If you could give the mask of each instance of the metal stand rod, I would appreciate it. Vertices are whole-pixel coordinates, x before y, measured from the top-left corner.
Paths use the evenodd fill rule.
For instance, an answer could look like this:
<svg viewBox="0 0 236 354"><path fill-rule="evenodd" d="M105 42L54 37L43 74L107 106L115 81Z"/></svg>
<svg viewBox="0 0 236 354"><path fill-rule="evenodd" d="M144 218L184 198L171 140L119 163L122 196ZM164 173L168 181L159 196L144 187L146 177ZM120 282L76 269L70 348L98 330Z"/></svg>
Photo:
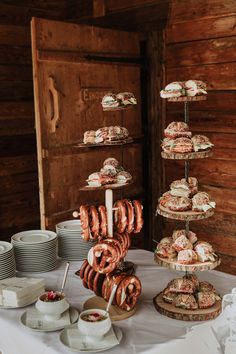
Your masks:
<svg viewBox="0 0 236 354"><path fill-rule="evenodd" d="M189 161L185 161L185 178L188 183L189 171Z"/></svg>
<svg viewBox="0 0 236 354"><path fill-rule="evenodd" d="M187 234L189 231L189 221L186 221L186 223L185 227Z"/></svg>
<svg viewBox="0 0 236 354"><path fill-rule="evenodd" d="M113 190L111 189L106 189L105 194L105 204L107 212L107 219L108 235L111 237L113 237Z"/></svg>
<svg viewBox="0 0 236 354"><path fill-rule="evenodd" d="M189 120L188 107L188 103L186 100L184 103L184 119L185 123L187 123L188 125Z"/></svg>

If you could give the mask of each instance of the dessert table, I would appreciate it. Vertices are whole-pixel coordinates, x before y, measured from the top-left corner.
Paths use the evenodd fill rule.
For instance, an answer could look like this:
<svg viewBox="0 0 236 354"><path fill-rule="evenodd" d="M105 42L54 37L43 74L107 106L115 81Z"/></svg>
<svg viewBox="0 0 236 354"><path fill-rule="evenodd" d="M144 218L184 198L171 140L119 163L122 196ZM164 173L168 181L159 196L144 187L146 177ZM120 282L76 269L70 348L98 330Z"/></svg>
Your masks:
<svg viewBox="0 0 236 354"><path fill-rule="evenodd" d="M208 354L223 354L223 350L219 346L215 350L216 342L213 337L209 335L204 346L199 335L207 334L210 328L215 322L220 323L222 314L215 320L202 323L179 321L163 316L156 311L153 304L153 297L163 289L169 281L178 276L177 272L158 266L154 261L153 253L143 250L130 250L127 257L127 261L133 261L136 266L136 274L140 278L142 285L142 294L139 300L136 312L133 317L113 323L122 330L123 336L120 345L107 351L107 353L122 354L128 353L133 354L143 353L148 354L167 354L175 352L175 354L183 354L188 353L191 349L191 354L195 353ZM27 308L20 308L18 309L0 309L0 351L3 354L56 354L60 353L65 354L72 351L63 346L59 339L59 332L35 332L25 327L20 323L19 318ZM85 301L95 295L89 290L84 288L80 279L75 273L79 268L82 262L76 261L71 262L65 290L70 305L81 311ZM236 287L236 276L213 270L198 273L198 277L202 280L211 282L216 288L218 293L222 295L231 292L231 288ZM18 273L19 276L44 277L47 288L60 289L66 262L60 261L57 268L53 271L45 273ZM190 329L194 326L199 329L196 333ZM182 272L178 272L181 277Z"/></svg>

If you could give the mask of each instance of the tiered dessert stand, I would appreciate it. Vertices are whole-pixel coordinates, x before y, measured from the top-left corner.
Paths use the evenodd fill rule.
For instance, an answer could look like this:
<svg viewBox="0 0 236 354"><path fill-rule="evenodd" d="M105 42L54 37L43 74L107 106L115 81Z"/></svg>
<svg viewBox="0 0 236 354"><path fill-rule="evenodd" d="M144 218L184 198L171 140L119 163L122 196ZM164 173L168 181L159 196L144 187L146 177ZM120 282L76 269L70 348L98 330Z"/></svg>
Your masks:
<svg viewBox="0 0 236 354"><path fill-rule="evenodd" d="M206 309L188 310L176 307L171 304L165 302L162 297L162 291L153 299L155 307L160 313L169 317L181 320L192 321L200 321L213 319L219 315L221 310L221 300L217 300L213 307ZM181 264L175 261L164 259L155 254L154 258L157 264L174 270L186 272L186 276L191 272L211 270L218 266L221 262L220 258L216 255L214 263L210 261L206 262L197 262L193 264ZM187 233L189 230L189 225L190 221L208 218L214 214L214 209L212 208L205 212L189 211L172 211L164 207L160 204L157 205L157 213L162 216L171 219L185 221L185 228ZM176 160L185 160L185 179L188 180L189 174L189 160L211 157L213 152L209 149L204 151L187 153L176 153L162 152L162 158ZM168 101L173 102L184 102L184 120L188 125L189 119L189 102L205 100L207 96L197 96L191 97L185 96L187 97L169 98Z"/></svg>
<svg viewBox="0 0 236 354"><path fill-rule="evenodd" d="M132 180L130 183L122 184L110 184L104 185L97 187L85 186L79 189L82 191L99 190L105 190L105 203L107 215L107 223L108 237L113 237L113 233L114 229L113 224L113 212L117 209L113 207L113 190L122 190L131 184L132 184ZM110 316L113 321L121 320L132 316L136 310L136 306L130 311L125 311L117 307L118 306L111 305L109 312ZM106 309L107 303L104 299L98 296L94 296L86 301L84 304L84 310L91 309L95 308ZM121 141L117 141L113 143L109 143L89 144L80 143L77 147L95 147L104 146L123 145L128 144L133 142L133 138L130 137L125 140ZM131 274L133 274L134 270L134 264L131 262L127 262L122 260L118 266L118 270ZM130 108L130 106L122 108L123 107L104 109L107 111L121 110L124 111ZM74 212L73 215L75 217L80 216Z"/></svg>

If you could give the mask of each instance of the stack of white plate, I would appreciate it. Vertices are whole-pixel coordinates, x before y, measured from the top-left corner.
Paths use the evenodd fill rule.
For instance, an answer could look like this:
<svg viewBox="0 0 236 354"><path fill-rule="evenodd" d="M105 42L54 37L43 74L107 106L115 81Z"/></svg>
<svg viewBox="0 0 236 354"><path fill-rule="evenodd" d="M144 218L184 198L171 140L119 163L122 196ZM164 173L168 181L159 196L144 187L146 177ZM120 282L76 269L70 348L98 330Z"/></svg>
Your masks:
<svg viewBox="0 0 236 354"><path fill-rule="evenodd" d="M16 268L14 255L13 251L13 247L10 242L0 241L0 280L3 279L9 278L10 277L14 277L15 275Z"/></svg>
<svg viewBox="0 0 236 354"><path fill-rule="evenodd" d="M30 230L28 231L21 232L12 236L11 241L13 245L16 263L16 270L24 272L45 272L53 270L57 264L57 237L56 233L51 231L45 230Z"/></svg>
<svg viewBox="0 0 236 354"><path fill-rule="evenodd" d="M62 258L66 260L82 260L86 259L89 249L93 246L94 242L88 241L90 242L85 242L81 236L82 231L81 224L80 220L69 220L60 223L56 225L56 230L58 237L58 255Z"/></svg>

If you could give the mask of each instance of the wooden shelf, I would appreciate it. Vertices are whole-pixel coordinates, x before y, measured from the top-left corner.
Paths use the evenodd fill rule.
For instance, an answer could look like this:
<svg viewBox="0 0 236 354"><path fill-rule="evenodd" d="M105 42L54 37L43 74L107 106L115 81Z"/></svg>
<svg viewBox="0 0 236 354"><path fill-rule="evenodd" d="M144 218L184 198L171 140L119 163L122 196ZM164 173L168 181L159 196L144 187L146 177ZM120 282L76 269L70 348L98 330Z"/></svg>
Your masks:
<svg viewBox="0 0 236 354"><path fill-rule="evenodd" d="M119 110L123 111L131 108L132 107L136 106L138 104L130 104L130 105L118 107L108 108L103 108L103 111L121 111Z"/></svg>
<svg viewBox="0 0 236 354"><path fill-rule="evenodd" d="M122 184L111 184L103 185L99 187L95 187L91 186L88 185L80 188L80 191L84 191L103 190L110 189L114 190L117 189L121 189L131 185L131 184L135 182L131 181L130 183Z"/></svg>
<svg viewBox="0 0 236 354"><path fill-rule="evenodd" d="M204 219L210 217L214 214L214 208L212 208L209 210L205 212L199 212L190 210L188 211L182 211L180 212L176 211L172 211L166 208L159 204L157 207L156 211L158 214L170 219L186 221L199 220Z"/></svg>
<svg viewBox="0 0 236 354"><path fill-rule="evenodd" d="M98 143L94 144L86 144L82 142L81 142L74 146L76 148L92 148L96 147L113 146L120 146L132 143L134 142L134 139L130 137L124 140L115 141L111 142Z"/></svg>
<svg viewBox="0 0 236 354"><path fill-rule="evenodd" d="M161 292L154 297L153 302L155 307L158 312L164 315L174 319L188 321L203 321L215 319L221 312L221 300L217 300L215 304L211 307L207 309L185 310L187 309L178 308L164 301L162 296L162 292Z"/></svg>
<svg viewBox="0 0 236 354"><path fill-rule="evenodd" d="M208 149L208 150L196 152L184 153L178 153L168 152L162 151L161 154L162 158L166 159L181 160L189 160L205 158L211 157L213 154L212 149Z"/></svg>
<svg viewBox="0 0 236 354"><path fill-rule="evenodd" d="M202 271L211 270L217 267L221 262L221 258L217 255L215 261L213 262L207 261L209 262L199 262L192 264L182 264L178 263L176 259L172 260L162 258L156 254L155 253L154 258L154 259L156 263L169 269L171 269L179 271L191 272Z"/></svg>
<svg viewBox="0 0 236 354"><path fill-rule="evenodd" d="M169 98L167 99L169 103L170 102L183 102L200 101L205 100L207 99L207 95L203 95L199 96L191 96L193 97L189 96L175 97Z"/></svg>

